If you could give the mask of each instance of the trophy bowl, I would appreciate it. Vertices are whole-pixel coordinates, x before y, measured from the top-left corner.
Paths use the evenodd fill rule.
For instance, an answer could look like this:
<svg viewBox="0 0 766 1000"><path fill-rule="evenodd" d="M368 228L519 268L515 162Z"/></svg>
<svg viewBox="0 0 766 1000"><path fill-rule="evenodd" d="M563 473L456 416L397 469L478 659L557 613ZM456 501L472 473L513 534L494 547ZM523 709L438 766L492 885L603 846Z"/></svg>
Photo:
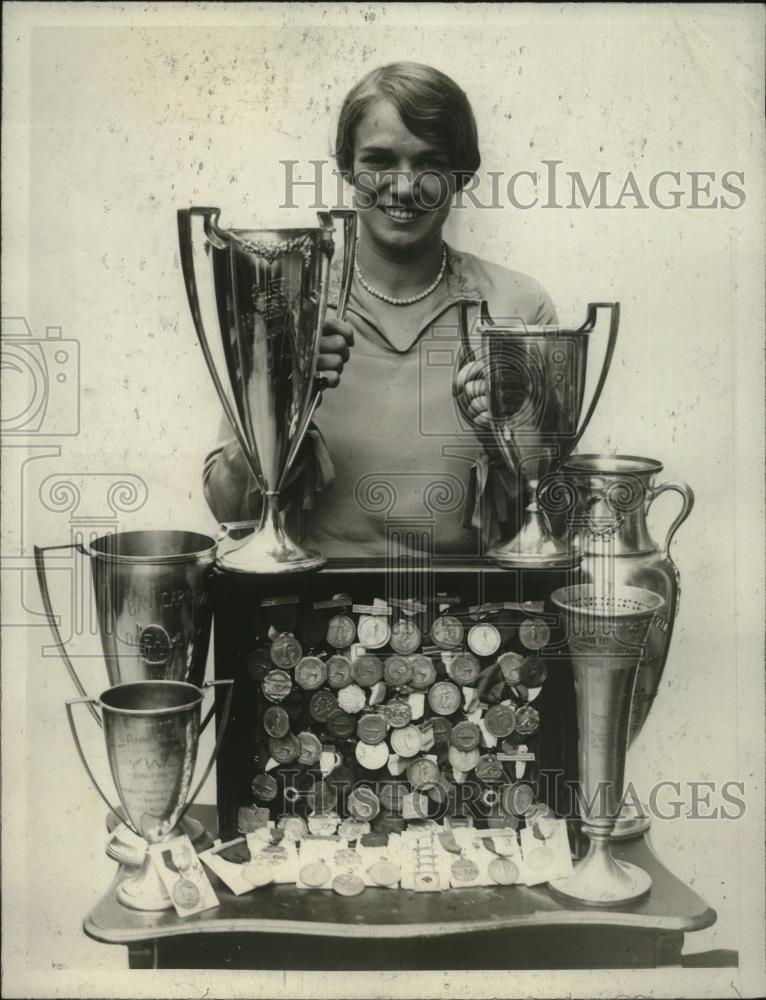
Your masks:
<svg viewBox="0 0 766 1000"><path fill-rule="evenodd" d="M304 229L226 230L218 226L219 209L195 207L178 211L180 254L188 299L199 342L219 399L262 497L261 519L241 545L219 552L218 565L225 570L242 573L293 573L319 568L325 561L320 554L304 549L287 534L279 497L292 471L325 382L317 374L317 361L328 296L330 262L334 252L334 218L342 219L344 255L337 316L343 318L350 291L354 254L356 217L354 211L319 213L320 227ZM192 218L201 216L212 281L217 326L223 353L223 365L216 362L207 333L195 268Z"/></svg>
<svg viewBox="0 0 766 1000"><path fill-rule="evenodd" d="M229 717L233 680L211 682L227 686L227 697L214 751L194 792L190 793L197 755L199 736L213 716L214 705L201 723L202 690L188 683L175 681L144 681L121 684L107 690L98 698L81 698L68 701L66 707L70 726L78 753L89 778L111 810L117 812L101 788L86 759L74 722L73 707L87 702L94 711L100 710L107 756L112 777L123 812L133 833L151 845L179 836L178 825L205 781L219 750ZM123 905L136 910L162 910L173 906L147 850L140 871L120 884L116 896Z"/></svg>

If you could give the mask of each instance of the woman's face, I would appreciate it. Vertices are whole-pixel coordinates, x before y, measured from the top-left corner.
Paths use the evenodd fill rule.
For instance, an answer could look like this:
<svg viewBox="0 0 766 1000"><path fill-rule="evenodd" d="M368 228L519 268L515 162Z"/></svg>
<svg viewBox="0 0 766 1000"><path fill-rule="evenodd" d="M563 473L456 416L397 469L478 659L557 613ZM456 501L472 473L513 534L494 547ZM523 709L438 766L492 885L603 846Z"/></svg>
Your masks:
<svg viewBox="0 0 766 1000"><path fill-rule="evenodd" d="M404 124L395 106L381 98L372 103L356 128L354 148L354 169L355 202L363 225L376 243L394 250L414 249L429 242L439 235L449 213L455 185L446 151L410 132Z"/></svg>

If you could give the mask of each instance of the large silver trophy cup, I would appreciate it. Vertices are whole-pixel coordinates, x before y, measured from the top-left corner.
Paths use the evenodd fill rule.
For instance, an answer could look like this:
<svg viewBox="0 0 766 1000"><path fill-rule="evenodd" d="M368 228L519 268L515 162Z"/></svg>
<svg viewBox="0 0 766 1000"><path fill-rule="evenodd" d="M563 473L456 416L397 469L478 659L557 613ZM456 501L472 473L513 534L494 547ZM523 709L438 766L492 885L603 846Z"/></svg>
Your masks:
<svg viewBox="0 0 766 1000"><path fill-rule="evenodd" d="M572 566L577 557L572 546L555 535L542 502L547 486L551 509L555 509L556 486L551 477L574 449L586 429L600 397L611 363L619 326L619 303L589 303L586 321L579 329L564 329L557 326L529 326L519 320L493 322L483 302L481 319L476 326L487 383L487 405L495 446L514 475L522 474L531 494L520 531L511 541L495 544L486 555L504 568L551 568ZM580 420L585 395L589 339L596 327L599 309L609 312L608 338L600 371L584 419ZM463 311L463 330L467 353L472 352Z"/></svg>
<svg viewBox="0 0 766 1000"><path fill-rule="evenodd" d="M189 303L197 335L220 401L264 501L259 525L243 544L219 555L218 564L228 571L251 573L285 573L315 569L322 565L325 558L300 546L286 534L279 498L292 470L321 392L323 380L316 375L319 345L328 297L330 263L334 250L334 218L342 222L344 255L337 315L342 319L350 291L354 253L356 217L353 210L319 214L320 227L307 229L225 230L218 225L219 209L195 207L177 212L181 261ZM193 218L200 218L212 275L218 329L223 349L225 373L221 375L206 330L194 263Z"/></svg>
<svg viewBox="0 0 766 1000"><path fill-rule="evenodd" d="M229 715L233 680L218 680L209 684L227 686L227 696L214 750L194 792L190 792L196 761L199 737L212 717L214 705L201 723L202 690L190 684L173 681L145 681L118 685L103 692L99 699L82 698L69 701L66 706L71 730L80 758L91 781L111 810L117 811L94 776L80 742L73 716L73 706L85 702L95 714L100 709L107 755L114 784L122 807L134 834L152 844L175 838L180 832L178 825L204 783L220 748ZM149 852L145 851L141 871L119 884L117 897L125 906L140 910L160 910L172 907L172 903L155 868Z"/></svg>

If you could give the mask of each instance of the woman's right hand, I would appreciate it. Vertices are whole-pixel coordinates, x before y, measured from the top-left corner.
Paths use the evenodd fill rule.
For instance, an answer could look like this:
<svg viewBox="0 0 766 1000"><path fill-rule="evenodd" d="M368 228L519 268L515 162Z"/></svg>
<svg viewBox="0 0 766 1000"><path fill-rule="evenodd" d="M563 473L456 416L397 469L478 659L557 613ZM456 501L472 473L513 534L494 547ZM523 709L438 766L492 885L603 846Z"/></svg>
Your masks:
<svg viewBox="0 0 766 1000"><path fill-rule="evenodd" d="M354 336L353 329L348 322L332 318L325 321L321 336L317 371L323 375L327 388L334 388L338 386L343 369L350 357L350 350L354 342Z"/></svg>

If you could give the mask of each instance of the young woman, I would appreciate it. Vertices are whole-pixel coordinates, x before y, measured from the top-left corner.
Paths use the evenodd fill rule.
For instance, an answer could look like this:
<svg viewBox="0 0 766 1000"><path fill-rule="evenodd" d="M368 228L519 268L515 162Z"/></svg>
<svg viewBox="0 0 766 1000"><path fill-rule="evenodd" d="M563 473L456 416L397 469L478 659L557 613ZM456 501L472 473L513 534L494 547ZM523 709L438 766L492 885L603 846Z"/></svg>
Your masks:
<svg viewBox="0 0 766 1000"><path fill-rule="evenodd" d="M441 235L456 193L474 175L480 163L476 124L467 96L448 76L429 66L403 62L374 69L351 89L344 102L337 127L336 156L338 167L354 188L360 229L346 322L326 320L318 365L334 391L326 393L307 440L303 461L288 498L295 513L301 513L304 542L329 557L393 555L392 548L425 550L432 555L478 555L486 542L515 531L515 481L480 443L474 430L486 425L483 375L479 362L461 365L460 308L473 320L483 299L494 319L520 318L528 324L554 324L557 318L549 296L534 279L449 247ZM213 513L222 521L257 517L261 499L228 425L221 443L207 458L204 475L206 495Z"/></svg>

